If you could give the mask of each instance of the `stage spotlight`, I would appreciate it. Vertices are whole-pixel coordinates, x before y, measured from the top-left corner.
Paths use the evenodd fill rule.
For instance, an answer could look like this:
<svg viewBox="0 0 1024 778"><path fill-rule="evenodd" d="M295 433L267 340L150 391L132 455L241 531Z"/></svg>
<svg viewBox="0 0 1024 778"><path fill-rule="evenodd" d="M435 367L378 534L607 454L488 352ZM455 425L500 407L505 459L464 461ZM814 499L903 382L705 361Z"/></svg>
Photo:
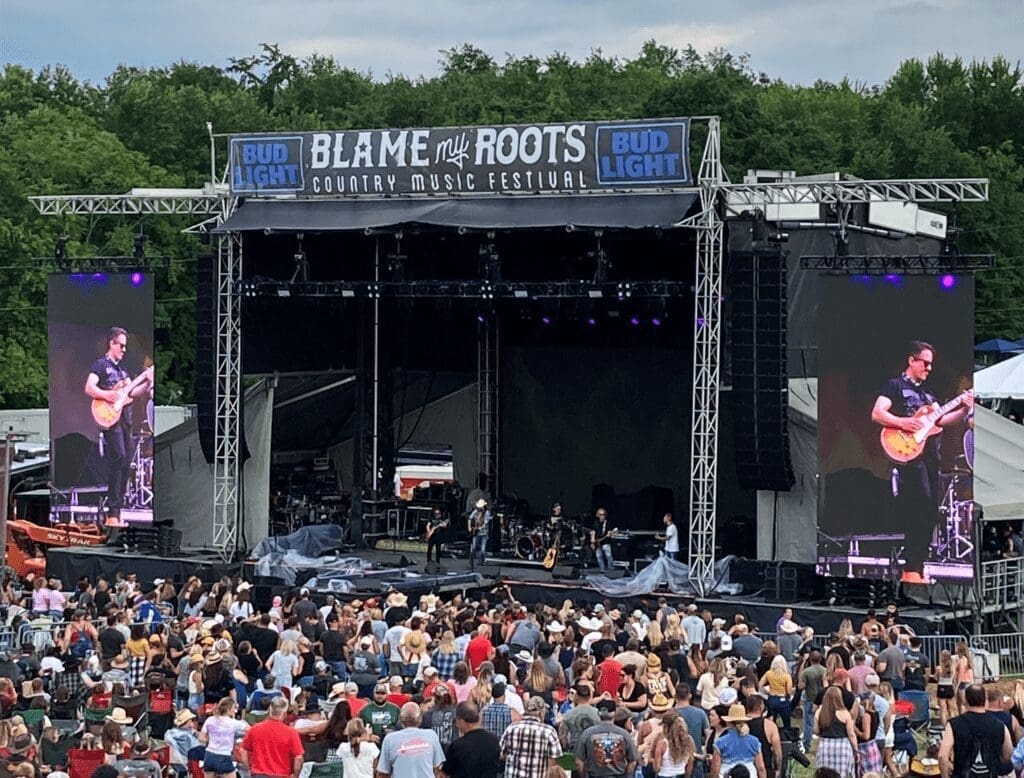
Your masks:
<svg viewBox="0 0 1024 778"><path fill-rule="evenodd" d="M666 302L664 298L657 298L651 302L651 324L656 327L660 327L668 316Z"/></svg>
<svg viewBox="0 0 1024 778"><path fill-rule="evenodd" d="M137 287L142 285L143 281L143 274L140 272L133 272L130 276L130 281L131 285Z"/></svg>
<svg viewBox="0 0 1024 778"><path fill-rule="evenodd" d="M142 231L134 236L133 255L134 258L139 259L144 256L144 247L148 237Z"/></svg>
<svg viewBox="0 0 1024 778"><path fill-rule="evenodd" d="M635 327L640 325L641 321L639 316L633 315L629 321L630 325Z"/></svg>
<svg viewBox="0 0 1024 778"><path fill-rule="evenodd" d="M595 327L598 323L596 318L594 315L590 315L586 318L586 322L588 326Z"/></svg>
<svg viewBox="0 0 1024 778"><path fill-rule="evenodd" d="M950 289L954 287L956 283L956 279L954 275L950 274L944 274L941 278L941 286L945 289Z"/></svg>
<svg viewBox="0 0 1024 778"><path fill-rule="evenodd" d="M552 323L552 319L546 315L542 315L540 319L542 325L547 326Z"/></svg>

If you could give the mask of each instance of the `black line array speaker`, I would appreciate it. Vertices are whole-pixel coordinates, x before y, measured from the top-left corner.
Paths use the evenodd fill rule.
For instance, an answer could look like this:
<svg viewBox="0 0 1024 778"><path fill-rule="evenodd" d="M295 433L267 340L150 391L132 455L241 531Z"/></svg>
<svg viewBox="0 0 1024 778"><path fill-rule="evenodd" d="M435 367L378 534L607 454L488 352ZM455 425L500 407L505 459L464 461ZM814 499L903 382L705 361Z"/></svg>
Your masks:
<svg viewBox="0 0 1024 778"><path fill-rule="evenodd" d="M780 248L731 253L729 257L729 279L731 292L732 396L735 458L738 478L742 486L759 490L788 491L795 482L790 455L788 428L787 315L787 256Z"/></svg>
<svg viewBox="0 0 1024 778"><path fill-rule="evenodd" d="M201 449L207 462L211 464L215 461L216 396L216 300L217 296L216 255L208 253L197 256L196 299L196 375L195 394L197 410L197 425ZM244 392L239 399L242 418L239 431L241 437L238 452L241 462L246 461L250 455L246 442L244 430Z"/></svg>

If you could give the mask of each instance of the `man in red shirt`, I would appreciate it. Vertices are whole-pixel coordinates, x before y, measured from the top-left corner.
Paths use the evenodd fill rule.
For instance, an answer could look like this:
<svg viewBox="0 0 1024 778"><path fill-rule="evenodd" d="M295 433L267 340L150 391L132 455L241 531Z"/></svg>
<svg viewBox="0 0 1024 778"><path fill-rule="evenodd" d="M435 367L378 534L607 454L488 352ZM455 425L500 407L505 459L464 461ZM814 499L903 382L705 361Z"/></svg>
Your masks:
<svg viewBox="0 0 1024 778"><path fill-rule="evenodd" d="M622 665L613 658L615 651L611 646L605 646L603 654L603 660L597 667L600 672L600 677L598 683L598 693L608 693L612 699L616 699L621 681Z"/></svg>
<svg viewBox="0 0 1024 778"><path fill-rule="evenodd" d="M481 664L492 659L495 655L495 649L490 639L491 627L487 624L481 624L477 629L477 635L468 644L466 650L466 659L471 673L476 674Z"/></svg>
<svg viewBox="0 0 1024 778"><path fill-rule="evenodd" d="M302 769L304 752L298 731L285 725L283 720L288 708L288 701L283 697L275 697L270 704L267 720L253 726L244 737L240 751L240 763L248 768L253 778L292 778L299 775Z"/></svg>
<svg viewBox="0 0 1024 778"><path fill-rule="evenodd" d="M451 700L456 700L456 690L454 684L449 681L441 681L436 667L430 666L423 670L423 678L426 685L421 696L425 700L432 699L434 692L438 685L444 684L447 685L451 693Z"/></svg>
<svg viewBox="0 0 1024 778"><path fill-rule="evenodd" d="M389 692L387 697L387 701L392 703L401 708L407 703L411 701L411 695L402 691L404 682L402 676L392 676L389 680Z"/></svg>
<svg viewBox="0 0 1024 778"><path fill-rule="evenodd" d="M350 718L357 718L359 713L369 700L358 697L358 686L352 681L346 683L342 682L337 683L332 686L328 700L333 701L344 701L348 703L350 710Z"/></svg>

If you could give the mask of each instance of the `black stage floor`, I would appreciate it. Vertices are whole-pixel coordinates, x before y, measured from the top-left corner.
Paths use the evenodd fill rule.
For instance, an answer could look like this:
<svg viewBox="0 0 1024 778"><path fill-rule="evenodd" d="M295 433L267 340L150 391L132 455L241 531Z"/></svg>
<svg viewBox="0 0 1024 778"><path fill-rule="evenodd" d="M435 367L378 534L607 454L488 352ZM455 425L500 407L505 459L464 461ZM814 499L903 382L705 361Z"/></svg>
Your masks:
<svg viewBox="0 0 1024 778"><path fill-rule="evenodd" d="M784 604L760 597L740 595L701 598L662 592L633 597L607 597L581 579L558 577L561 567L550 573L539 563L488 558L488 563L476 570L480 578L470 578L468 559L443 558L444 571L438 575L426 571L424 554L368 550L345 554L365 558L383 571L356 583L352 596L377 593L392 583L412 596L431 591L446 593L457 591L488 597L493 603L501 599L501 593L491 593L502 584L508 585L516 599L529 605L538 602L560 606L566 598L577 604L603 603L607 607L629 612L637 608L652 611L661 595L672 604L694 602L731 622L734 614L742 614L765 632L773 630ZM82 575L95 580L100 573L112 578L116 572L136 573L142 583L158 577L169 579L180 585L188 576L197 575L204 581L213 581L224 575L240 575L256 584L256 607L270 607L269 598L288 589L255 576L255 562L225 563L212 551L190 550L172 558L126 552L119 547L50 548L47 553L47 573L70 586ZM818 634L828 634L846 617L858 625L864 620L865 609L804 600L787 604L795 609L795 618L800 624L813 627ZM901 617L919 634L942 633L945 622L970 615L936 607L901 607ZM416 578L402 579L403 570L416 574ZM317 572L311 569L308 576L297 581L300 585ZM323 597L329 589L322 585L317 597Z"/></svg>

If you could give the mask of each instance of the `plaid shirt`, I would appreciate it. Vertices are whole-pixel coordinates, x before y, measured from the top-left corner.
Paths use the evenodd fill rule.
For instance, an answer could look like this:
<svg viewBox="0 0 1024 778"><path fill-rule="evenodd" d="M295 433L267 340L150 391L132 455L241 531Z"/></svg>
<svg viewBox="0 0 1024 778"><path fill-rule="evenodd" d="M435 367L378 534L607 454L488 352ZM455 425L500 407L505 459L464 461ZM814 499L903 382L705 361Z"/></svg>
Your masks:
<svg viewBox="0 0 1024 778"><path fill-rule="evenodd" d="M448 681L452 676L455 664L459 661L459 653L441 653L439 649L435 649L431 656L431 664L438 670L438 674L441 680Z"/></svg>
<svg viewBox="0 0 1024 778"><path fill-rule="evenodd" d="M481 724L483 729L491 733L500 740L508 726L512 723L511 710L509 706L505 703L492 702L484 707L481 713Z"/></svg>
<svg viewBox="0 0 1024 778"><path fill-rule="evenodd" d="M528 716L509 725L505 730L500 741L501 758L504 762L504 778L546 778L550 759L560 757L563 752L554 728L534 718Z"/></svg>

